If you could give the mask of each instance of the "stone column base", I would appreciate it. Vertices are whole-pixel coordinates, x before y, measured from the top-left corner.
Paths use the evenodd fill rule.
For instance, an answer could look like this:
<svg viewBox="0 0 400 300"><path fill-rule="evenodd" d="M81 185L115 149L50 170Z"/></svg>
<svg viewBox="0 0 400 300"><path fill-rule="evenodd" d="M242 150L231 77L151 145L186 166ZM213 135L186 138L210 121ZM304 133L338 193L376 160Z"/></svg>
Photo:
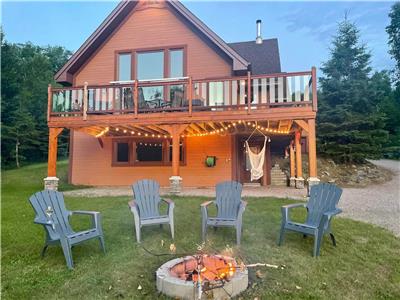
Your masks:
<svg viewBox="0 0 400 300"><path fill-rule="evenodd" d="M53 190L57 191L58 189L59 182L59 178L55 177L48 177L44 178L44 189L47 190Z"/></svg>
<svg viewBox="0 0 400 300"><path fill-rule="evenodd" d="M311 188L314 185L318 185L320 183L320 179L319 179L316 177L309 177L307 180L307 193L309 196Z"/></svg>
<svg viewBox="0 0 400 300"><path fill-rule="evenodd" d="M295 187L296 185L296 178L294 177L290 177L289 180L289 186L291 187Z"/></svg>
<svg viewBox="0 0 400 300"><path fill-rule="evenodd" d="M305 187L304 184L304 178L302 177L298 177L300 178L295 178L295 187L298 189L303 189Z"/></svg>
<svg viewBox="0 0 400 300"><path fill-rule="evenodd" d="M173 194L179 194L181 192L181 188L182 178L179 176L172 176L169 178L170 182L170 193Z"/></svg>

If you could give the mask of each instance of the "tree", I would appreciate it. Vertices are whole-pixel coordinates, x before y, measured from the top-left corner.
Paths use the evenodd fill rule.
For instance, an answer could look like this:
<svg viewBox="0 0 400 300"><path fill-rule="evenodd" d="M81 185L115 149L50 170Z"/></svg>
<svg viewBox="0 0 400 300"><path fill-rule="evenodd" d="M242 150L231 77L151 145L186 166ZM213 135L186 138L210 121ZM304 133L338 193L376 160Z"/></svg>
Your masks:
<svg viewBox="0 0 400 300"><path fill-rule="evenodd" d="M55 84L53 77L55 73L67 60L72 53L62 47L39 47L30 43L20 44L8 43L1 32L1 51L2 55L1 66L1 81L2 145L1 153L2 157L2 166L19 166L22 161L42 161L46 159L48 148L48 132L46 116L47 108L47 87L49 83ZM67 151L67 137L65 133L60 137L60 153L65 155Z"/></svg>
<svg viewBox="0 0 400 300"><path fill-rule="evenodd" d="M381 156L382 146L386 141L388 135L385 129L385 115L377 110L377 100L380 96L378 91L374 89L370 75L371 70L370 63L370 55L365 46L360 43L360 34L355 24L351 22L346 18L339 23L337 35L333 38L330 59L322 65L322 69L324 75L320 80L320 110L317 118L318 126L318 149L321 154L328 156L339 162L352 162L361 163L367 158L375 158Z"/></svg>
<svg viewBox="0 0 400 300"><path fill-rule="evenodd" d="M389 12L390 24L385 28L389 36L389 41L388 43L390 48L389 52L394 60L396 61L394 73L395 75L395 82L398 86L400 83L400 2L396 2L392 7L390 13Z"/></svg>

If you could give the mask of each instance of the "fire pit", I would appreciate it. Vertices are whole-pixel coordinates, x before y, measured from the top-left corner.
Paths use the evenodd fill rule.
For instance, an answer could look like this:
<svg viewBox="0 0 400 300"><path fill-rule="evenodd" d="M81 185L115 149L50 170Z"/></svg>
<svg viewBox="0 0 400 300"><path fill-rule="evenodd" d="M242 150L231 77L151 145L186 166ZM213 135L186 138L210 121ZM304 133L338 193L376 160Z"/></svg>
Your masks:
<svg viewBox="0 0 400 300"><path fill-rule="evenodd" d="M245 267L241 268L238 266L234 258L220 255L210 255L202 254L200 255L188 256L183 258L179 258L169 261L161 266L156 272L157 280L157 288L159 292L171 297L177 297L181 299L209 299L210 295L214 299L226 299L237 295L246 289L248 285L248 272Z"/></svg>

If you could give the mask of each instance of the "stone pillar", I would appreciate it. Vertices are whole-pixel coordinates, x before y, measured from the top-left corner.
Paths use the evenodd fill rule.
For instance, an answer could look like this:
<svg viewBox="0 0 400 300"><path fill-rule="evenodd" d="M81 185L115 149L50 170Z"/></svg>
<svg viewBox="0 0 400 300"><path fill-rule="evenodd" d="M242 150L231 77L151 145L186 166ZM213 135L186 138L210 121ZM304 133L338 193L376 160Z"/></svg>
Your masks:
<svg viewBox="0 0 400 300"><path fill-rule="evenodd" d="M304 179L302 176L302 163L301 144L301 132L302 131L298 130L295 133L295 141L296 161L296 175L295 184L296 188L300 189L304 188Z"/></svg>
<svg viewBox="0 0 400 300"><path fill-rule="evenodd" d="M44 178L44 189L47 190L53 190L57 191L58 189L59 182L59 178L55 177L48 177Z"/></svg>
<svg viewBox="0 0 400 300"><path fill-rule="evenodd" d="M182 184L181 186L182 178L179 176L172 176L169 178L170 184L170 193L175 194L179 194L181 191Z"/></svg>

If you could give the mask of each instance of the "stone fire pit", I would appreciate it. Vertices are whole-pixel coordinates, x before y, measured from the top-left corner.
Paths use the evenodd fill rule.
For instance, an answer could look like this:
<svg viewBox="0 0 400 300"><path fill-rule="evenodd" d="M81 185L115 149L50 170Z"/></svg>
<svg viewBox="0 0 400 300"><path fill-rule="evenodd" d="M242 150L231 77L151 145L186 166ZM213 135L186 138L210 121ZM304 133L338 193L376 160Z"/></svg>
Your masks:
<svg viewBox="0 0 400 300"><path fill-rule="evenodd" d="M236 296L248 287L248 272L246 268L243 269L239 268L234 258L220 255L209 255L203 254L174 259L167 262L160 267L156 272L157 286L158 291L170 297L177 297L181 299L225 299Z"/></svg>

